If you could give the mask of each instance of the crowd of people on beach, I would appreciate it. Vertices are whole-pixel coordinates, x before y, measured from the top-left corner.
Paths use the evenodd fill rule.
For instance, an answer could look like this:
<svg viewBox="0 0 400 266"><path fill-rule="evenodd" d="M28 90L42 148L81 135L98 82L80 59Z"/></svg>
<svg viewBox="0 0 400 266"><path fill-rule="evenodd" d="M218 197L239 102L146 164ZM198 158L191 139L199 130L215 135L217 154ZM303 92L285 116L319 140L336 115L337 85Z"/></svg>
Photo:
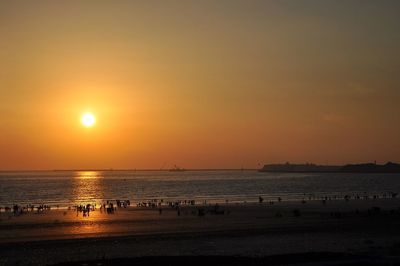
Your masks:
<svg viewBox="0 0 400 266"><path fill-rule="evenodd" d="M177 216L181 216L182 212L182 208L187 207L193 207L189 210L185 209L184 213L192 215L203 216L207 214L229 214L230 212L222 208L218 203L212 204L207 204L206 200L202 201L202 204L196 204L196 200L192 199L181 200L169 201L164 201L164 199L151 199L153 200L139 202L135 205L139 208L152 209L157 209L161 216L165 208L171 209L176 211Z"/></svg>
<svg viewBox="0 0 400 266"><path fill-rule="evenodd" d="M94 204L88 204L84 205L76 205L75 207L77 217L81 212L83 215L83 217L87 217L90 216L90 211L94 211L96 209L96 205Z"/></svg>
<svg viewBox="0 0 400 266"><path fill-rule="evenodd" d="M4 212L8 213L12 213L14 216L18 216L28 212L35 212L40 213L49 210L51 210L51 206L50 205L42 204L37 205L29 204L25 205L13 204L13 206L11 207L7 206L3 207L0 206L0 211L1 213L4 208Z"/></svg>
<svg viewBox="0 0 400 266"><path fill-rule="evenodd" d="M392 192L387 192L380 194L376 194L370 195L365 192L362 194L356 194L334 195L323 195L309 194L303 193L300 202L303 204L307 203L307 199L309 201L321 201L325 206L328 201L337 200L344 200L347 202L351 200L355 200L384 199L396 198L398 195L398 193ZM277 197L276 200L272 199L269 197L268 205L272 205L277 202L282 202L282 197ZM265 201L265 200L261 194L258 198L258 202L262 205Z"/></svg>
<svg viewBox="0 0 400 266"><path fill-rule="evenodd" d="M327 196L327 195L322 196L318 196L314 194L308 194L304 193L301 202L302 204L306 204L308 199L309 202L316 201L321 201L324 206L327 205L327 202L332 201L345 200L347 203L351 200L368 200L389 199L393 199L398 197L398 193L392 192L386 192L381 194L377 194L369 195L365 192L362 194L351 194ZM380 207L374 206L374 207L367 209L363 214L359 209L355 209L354 212L355 215L365 215L368 217L377 215L382 213ZM340 211L330 211L330 217L335 218L342 218L344 214ZM301 213L299 209L294 209L292 212L292 216L296 217L300 217ZM396 210L392 209L387 213L392 214L400 213L400 208ZM262 204L264 202L264 198L259 195L258 200L259 204ZM283 215L280 211L276 211L275 217L283 217ZM270 200L268 204L273 205L276 201ZM283 198L278 197L276 202L281 202Z"/></svg>
<svg viewBox="0 0 400 266"><path fill-rule="evenodd" d="M102 213L110 214L114 214L117 210L117 208L126 208L131 205L130 204L130 200L116 200L115 203L110 200L108 200L100 204L99 211ZM90 204L82 205L82 204L74 206L75 210L76 210L77 216L81 213L82 213L83 217L89 217L91 211L95 211L97 209L97 205L95 202L94 204Z"/></svg>
<svg viewBox="0 0 400 266"><path fill-rule="evenodd" d="M309 199L307 200L323 200L327 201L334 200L339 200L343 199L347 201L352 200L350 199L362 200L375 199L379 199L396 198L398 195L398 193L392 192L386 192L381 194L377 194L369 195L369 194L365 192L361 194L357 193L357 194L334 195L329 196L325 195L318 196L314 194L304 194L303 201L307 198Z"/></svg>
<svg viewBox="0 0 400 266"><path fill-rule="evenodd" d="M202 202L204 207L197 205L195 200L187 200L165 201L162 199L151 199L153 200L137 202L136 206L137 208L148 209L158 209L160 216L163 212L163 209L167 208L175 210L178 216L180 216L182 211L183 207L191 206L195 208L190 211L190 214L194 215L203 216L207 214L227 214L230 212L223 210L219 204L212 204L206 205L206 201ZM75 209L77 217L81 212L84 217L89 217L91 212L99 209L100 212L101 213L110 214L114 214L118 208L128 208L131 204L130 200L116 200L114 201L108 200L100 204L98 209L96 203L92 204L82 204L67 208L70 210Z"/></svg>
<svg viewBox="0 0 400 266"><path fill-rule="evenodd" d="M163 213L163 209L167 208L175 210L178 216L180 216L183 207L194 206L190 211L190 214L201 216L208 214L228 214L229 212L217 203L211 204L205 200L197 204L196 200L192 199L166 201L163 199L153 199L145 201L140 201L136 203L136 208L157 209L160 215ZM309 201L321 201L324 206L330 201L339 200L344 200L347 202L351 200L371 200L396 198L399 193L391 192L386 192L380 194L376 193L371 195L366 193L356 194L334 195L322 195L308 194L304 193L301 200L301 204L305 204ZM77 217L80 213L85 217L89 217L91 212L95 211L97 208L101 213L110 214L114 214L117 210L117 208L126 208L132 205L130 200L107 200L100 204L99 209L97 203L81 204L68 207L68 210L75 209ZM12 207L8 206L0 207L0 212L10 213L14 216L19 216L25 213L31 212L42 213L51 210L51 206L47 204L40 204L36 205L32 204L22 205L14 204ZM258 203L262 204L266 203L272 205L283 201L282 197L273 198L269 197L267 202L261 194L258 198ZM229 205L229 200L225 200L225 204ZM370 212L376 214L376 210ZM295 217L300 215L296 212ZM56 204L57 209L60 207ZM336 214L333 216L341 216ZM243 203L247 203L245 200Z"/></svg>

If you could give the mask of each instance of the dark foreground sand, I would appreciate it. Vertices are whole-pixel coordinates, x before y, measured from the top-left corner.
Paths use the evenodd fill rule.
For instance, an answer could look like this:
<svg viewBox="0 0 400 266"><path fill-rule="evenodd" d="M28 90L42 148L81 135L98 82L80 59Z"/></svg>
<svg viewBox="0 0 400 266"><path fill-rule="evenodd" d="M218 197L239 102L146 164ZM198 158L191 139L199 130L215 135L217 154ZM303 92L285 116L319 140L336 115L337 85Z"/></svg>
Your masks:
<svg viewBox="0 0 400 266"><path fill-rule="evenodd" d="M311 201L304 204L300 202L282 202L271 205L267 203L259 204L225 205L220 207L221 214L208 213L199 218L197 207L182 207L179 216L176 210L165 207L160 215L158 209L132 207L125 209L118 209L115 214L106 214L96 210L86 217L73 211L53 210L39 214L29 213L16 217L4 213L0 213L0 265L50 265L54 264L69 265L184 265L192 264L229 265L301 264L312 265L327 264L332 265L343 264L354 265L359 264L392 265L400 262L400 201L396 199L329 201L324 205L319 201Z"/></svg>

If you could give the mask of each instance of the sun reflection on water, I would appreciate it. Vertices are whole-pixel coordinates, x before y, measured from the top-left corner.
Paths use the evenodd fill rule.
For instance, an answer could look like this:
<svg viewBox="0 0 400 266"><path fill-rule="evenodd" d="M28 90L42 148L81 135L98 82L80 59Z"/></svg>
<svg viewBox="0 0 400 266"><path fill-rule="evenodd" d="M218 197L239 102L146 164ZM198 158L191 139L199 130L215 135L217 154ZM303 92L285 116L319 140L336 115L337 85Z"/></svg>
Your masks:
<svg viewBox="0 0 400 266"><path fill-rule="evenodd" d="M101 172L97 171L79 171L75 173L75 178L91 179L96 178L103 178Z"/></svg>
<svg viewBox="0 0 400 266"><path fill-rule="evenodd" d="M74 200L73 204L75 205L96 204L101 203L104 198L104 190L103 177L102 172L96 171L81 171L75 173L75 177L73 181L73 196Z"/></svg>

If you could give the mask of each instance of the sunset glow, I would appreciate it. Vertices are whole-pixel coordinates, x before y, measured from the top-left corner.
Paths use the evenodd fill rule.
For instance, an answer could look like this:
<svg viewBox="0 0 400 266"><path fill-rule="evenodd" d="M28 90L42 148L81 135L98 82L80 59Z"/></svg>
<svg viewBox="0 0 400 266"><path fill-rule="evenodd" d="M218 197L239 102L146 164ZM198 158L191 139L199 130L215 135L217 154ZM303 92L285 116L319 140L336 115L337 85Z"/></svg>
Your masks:
<svg viewBox="0 0 400 266"><path fill-rule="evenodd" d="M6 1L1 5L0 14L0 169L96 169L104 167L134 169L156 169L178 165L185 168L257 168L264 163L303 162L334 164L400 160L399 123L400 78L396 71L400 60L400 26L398 13L400 1L346 1L342 2L309 0L309 5L294 1L200 1L129 1L114 2L99 0L94 4L90 1Z"/></svg>
<svg viewBox="0 0 400 266"><path fill-rule="evenodd" d="M86 127L91 127L95 124L96 120L94 116L90 113L87 113L83 115L81 119L82 124Z"/></svg>
<svg viewBox="0 0 400 266"><path fill-rule="evenodd" d="M193 263L201 265L304 265L370 264L375 265L400 264L400 196L400 0L213 0L113 0L78 1L64 0L0 0L0 246L0 265L185 265Z"/></svg>

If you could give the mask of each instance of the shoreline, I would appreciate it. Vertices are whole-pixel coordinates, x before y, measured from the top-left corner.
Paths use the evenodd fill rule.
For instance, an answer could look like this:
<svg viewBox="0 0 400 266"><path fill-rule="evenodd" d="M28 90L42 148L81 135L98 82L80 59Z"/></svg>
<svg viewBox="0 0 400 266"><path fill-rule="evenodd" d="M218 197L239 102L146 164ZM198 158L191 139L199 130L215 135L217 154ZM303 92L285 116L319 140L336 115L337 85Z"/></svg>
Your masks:
<svg viewBox="0 0 400 266"><path fill-rule="evenodd" d="M138 207L142 204L156 204L157 209L160 205L165 208L170 204L179 204L179 206L202 206L219 204L217 205L237 205L256 204L260 203L260 196L262 199L262 204L274 204L279 202L292 203L300 202L304 201L309 202L319 202L323 201L327 202L332 201L349 201L376 200L397 199L398 193L390 192L368 193L344 193L321 193L317 194L313 193L298 193L296 198L292 194L290 198L283 194L279 195L259 194L252 197L241 199L233 199L228 197L197 197L190 199L168 198L159 199L155 198L148 198L132 200L114 199L90 200L67 204L55 202L45 203L40 203L26 202L21 204L15 203L4 204L0 206L0 213L11 213L13 206L17 206L25 213L36 211L39 206L46 206L52 210L72 210L81 205L85 205L89 204L95 207L100 206L106 202L108 202L116 204L118 201L123 202L129 202L130 207ZM33 211L29 209L33 207ZM193 204L189 203L193 201Z"/></svg>

